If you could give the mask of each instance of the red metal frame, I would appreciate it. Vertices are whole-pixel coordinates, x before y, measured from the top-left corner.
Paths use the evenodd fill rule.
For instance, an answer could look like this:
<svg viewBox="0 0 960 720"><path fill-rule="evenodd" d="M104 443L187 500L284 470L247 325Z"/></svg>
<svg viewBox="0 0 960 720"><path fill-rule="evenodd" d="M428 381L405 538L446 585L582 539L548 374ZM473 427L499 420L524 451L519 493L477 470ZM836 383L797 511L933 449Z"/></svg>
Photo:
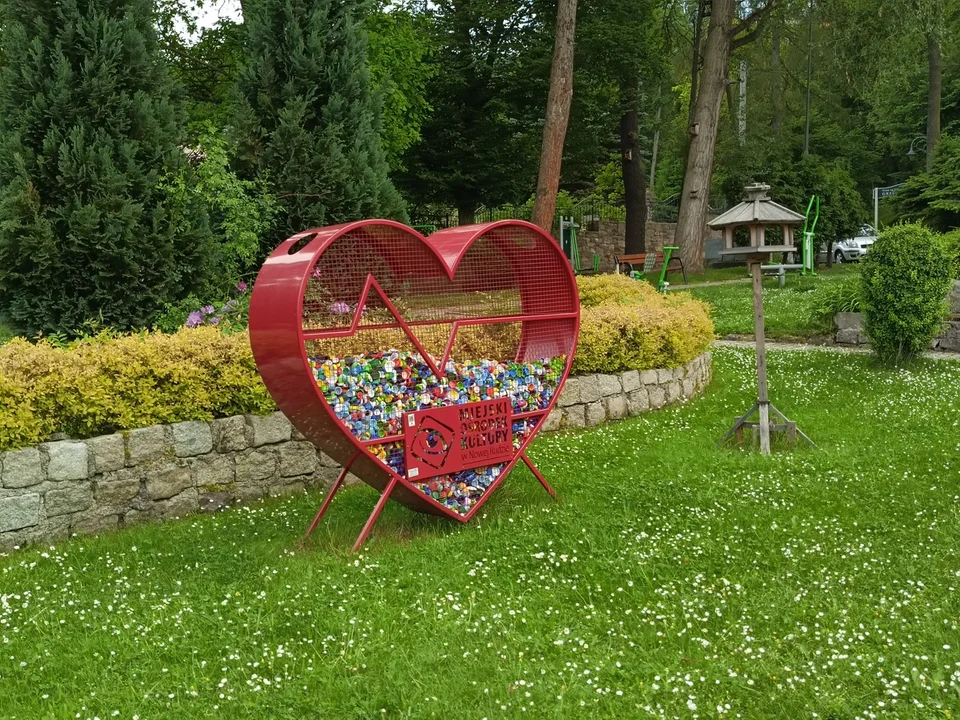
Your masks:
<svg viewBox="0 0 960 720"><path fill-rule="evenodd" d="M369 220L304 231L283 242L267 259L254 286L250 308L250 342L258 368L277 405L305 437L344 467L303 539L313 532L349 471L383 493L353 548L362 546L389 496L417 511L468 522L521 459L552 497L556 494L526 455L526 449L557 400L571 368L579 327L579 303L574 274L561 249L553 239L533 224L513 220L441 230L426 238L402 224L387 220ZM374 295L397 324L363 324L363 329L400 328L437 378L450 357L459 331L469 325L519 323L520 333L515 360L523 363L537 357L566 356L566 364L547 407L513 415L513 421L538 418L541 422L529 430L511 460L466 514L457 513L415 488L412 482L385 465L369 450L374 446L403 440L403 434L363 441L349 432L324 397L311 371L306 343L316 339L350 338L361 328L362 310ZM348 242L368 235L389 234L423 243L439 266L422 268L425 278L453 283L467 251L480 240L493 245L513 272L511 288L519 293L521 313L465 318L440 314L443 319L409 320L405 318L373 273L367 273L351 324L326 329L304 328L304 300L311 275L323 255L338 241ZM450 325L450 334L439 362L425 349L414 329L430 325ZM388 255L391 245L384 245L385 255L380 261L400 266L407 258ZM530 257L540 258L539 267L528 267Z"/></svg>

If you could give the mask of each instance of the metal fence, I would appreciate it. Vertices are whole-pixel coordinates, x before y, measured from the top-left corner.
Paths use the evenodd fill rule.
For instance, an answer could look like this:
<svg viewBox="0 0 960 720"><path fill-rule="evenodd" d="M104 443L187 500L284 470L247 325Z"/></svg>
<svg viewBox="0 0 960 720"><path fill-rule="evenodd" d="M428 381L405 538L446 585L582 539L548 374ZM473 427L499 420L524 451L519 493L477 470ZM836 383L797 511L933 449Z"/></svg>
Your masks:
<svg viewBox="0 0 960 720"><path fill-rule="evenodd" d="M601 221L625 221L626 211L622 205L613 204L590 200L584 200L573 205L557 209L553 225L553 234L558 235L560 216L573 217L575 223L585 230L596 228ZM411 225L427 233L459 225L458 213L453 208L433 207L411 208ZM479 208L474 215L474 223L485 223L508 219L531 220L532 207L528 204L518 206L508 205L497 208ZM678 198L670 198L664 201L659 201L648 207L648 221L661 222L676 222L678 215Z"/></svg>

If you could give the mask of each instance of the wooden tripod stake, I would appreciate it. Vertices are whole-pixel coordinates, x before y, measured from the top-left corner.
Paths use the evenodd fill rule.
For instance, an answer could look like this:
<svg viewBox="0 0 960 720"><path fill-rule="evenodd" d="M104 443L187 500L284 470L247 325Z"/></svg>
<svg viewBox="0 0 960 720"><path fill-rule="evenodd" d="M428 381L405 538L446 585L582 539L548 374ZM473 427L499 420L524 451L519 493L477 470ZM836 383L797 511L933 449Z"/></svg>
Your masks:
<svg viewBox="0 0 960 720"><path fill-rule="evenodd" d="M761 267L762 255L755 254L750 257L749 262L752 278L755 330L756 356L758 383L758 400L747 413L737 418L734 425L721 439L718 444L722 444L734 435L739 442L743 439L743 428L754 428L758 433L761 454L765 456L771 453L770 431L785 432L789 444L793 445L798 436L813 447L814 443L801 431L797 428L796 422L791 421L770 402L768 395L763 300L762 277ZM771 412L780 420L781 424L771 424L770 419ZM758 422L749 421L755 412L758 414Z"/></svg>
<svg viewBox="0 0 960 720"><path fill-rule="evenodd" d="M752 276L758 383L758 400L748 412L737 418L735 424L717 444L721 444L734 435L740 442L745 427L756 428L762 455L770 455L770 431L785 431L791 445L798 435L813 446L811 441L769 401L767 384L762 279L762 263L777 255L786 255L794 252L794 228L805 220L804 216L774 202L767 194L770 187L760 182L746 187L747 199L708 223L712 229L722 231L725 247L720 252L721 256L745 257ZM780 228L780 245L766 245L767 228ZM749 246L736 246L735 234L738 229L749 232ZM783 274L786 269L801 269L799 265L779 265L766 266ZM771 411L783 424L770 424ZM748 420L755 412L759 414L757 422Z"/></svg>

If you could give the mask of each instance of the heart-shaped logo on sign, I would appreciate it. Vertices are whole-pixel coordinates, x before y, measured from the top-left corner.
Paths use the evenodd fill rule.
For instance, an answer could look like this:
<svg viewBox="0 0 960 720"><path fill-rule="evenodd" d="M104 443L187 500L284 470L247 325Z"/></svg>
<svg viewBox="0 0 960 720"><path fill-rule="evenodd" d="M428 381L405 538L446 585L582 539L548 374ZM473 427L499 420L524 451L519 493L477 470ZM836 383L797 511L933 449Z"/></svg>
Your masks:
<svg viewBox="0 0 960 720"><path fill-rule="evenodd" d="M469 520L518 461L523 460L552 495L552 491L524 452L556 401L572 362L579 326L579 298L571 267L555 241L532 224L513 220L448 229L425 237L403 224L385 220L370 220L306 231L287 239L267 259L254 286L250 308L250 339L258 370L278 406L305 437L344 467L307 534L313 530L349 471L383 493L355 548L361 545L389 496L418 511Z"/></svg>

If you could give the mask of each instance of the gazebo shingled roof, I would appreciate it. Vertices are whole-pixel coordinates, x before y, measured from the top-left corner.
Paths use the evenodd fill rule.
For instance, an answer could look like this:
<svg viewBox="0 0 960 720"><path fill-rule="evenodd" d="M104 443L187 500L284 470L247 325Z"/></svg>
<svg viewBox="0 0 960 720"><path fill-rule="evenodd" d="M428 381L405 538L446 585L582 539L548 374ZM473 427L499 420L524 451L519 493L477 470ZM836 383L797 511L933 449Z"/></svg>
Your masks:
<svg viewBox="0 0 960 720"><path fill-rule="evenodd" d="M780 226L783 230L783 244L793 246L793 227L805 221L804 216L771 200L765 193L771 188L767 185L758 183L746 187L747 199L708 223L711 228L723 231L726 249L733 248L733 234L736 227L748 227L750 231L750 246L757 247L765 245L765 226Z"/></svg>

